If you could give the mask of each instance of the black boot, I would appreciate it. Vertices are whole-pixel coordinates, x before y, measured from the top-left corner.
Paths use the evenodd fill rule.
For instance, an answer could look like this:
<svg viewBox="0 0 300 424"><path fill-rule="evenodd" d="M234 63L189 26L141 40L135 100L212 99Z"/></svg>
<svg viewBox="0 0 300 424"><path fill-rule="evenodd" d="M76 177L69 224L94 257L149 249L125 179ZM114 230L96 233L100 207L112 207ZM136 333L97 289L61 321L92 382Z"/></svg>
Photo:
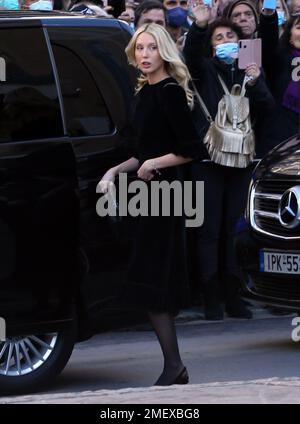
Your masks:
<svg viewBox="0 0 300 424"><path fill-rule="evenodd" d="M237 276L233 275L228 275L225 280L225 308L226 312L229 317L251 319L253 316L252 311L246 307L246 306L240 295L241 282Z"/></svg>
<svg viewBox="0 0 300 424"><path fill-rule="evenodd" d="M219 282L217 275L213 277L208 279L202 280L203 293L204 299L204 314L206 320L223 320L223 310L221 306L221 302Z"/></svg>

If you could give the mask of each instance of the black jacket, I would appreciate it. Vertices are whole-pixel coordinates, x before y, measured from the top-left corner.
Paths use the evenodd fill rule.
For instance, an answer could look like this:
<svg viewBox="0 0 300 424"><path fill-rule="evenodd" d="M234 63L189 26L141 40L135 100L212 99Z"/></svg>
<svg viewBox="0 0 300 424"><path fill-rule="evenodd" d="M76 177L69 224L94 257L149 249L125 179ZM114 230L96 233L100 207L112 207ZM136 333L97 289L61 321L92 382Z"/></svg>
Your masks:
<svg viewBox="0 0 300 424"><path fill-rule="evenodd" d="M230 91L234 84L238 84L242 85L245 74L243 70L238 69L236 64L228 65L216 58L207 58L204 53L207 28L203 29L193 24L188 32L185 45L183 52L185 60L197 89L205 103L212 117L216 116L218 104L225 93L218 79L218 74L221 76ZM259 134L263 115L274 107L274 100L266 84L262 74L254 86L246 85L246 95L249 99L250 105L251 118L255 125L256 138L259 144ZM203 136L207 130L209 125L203 115Z"/></svg>

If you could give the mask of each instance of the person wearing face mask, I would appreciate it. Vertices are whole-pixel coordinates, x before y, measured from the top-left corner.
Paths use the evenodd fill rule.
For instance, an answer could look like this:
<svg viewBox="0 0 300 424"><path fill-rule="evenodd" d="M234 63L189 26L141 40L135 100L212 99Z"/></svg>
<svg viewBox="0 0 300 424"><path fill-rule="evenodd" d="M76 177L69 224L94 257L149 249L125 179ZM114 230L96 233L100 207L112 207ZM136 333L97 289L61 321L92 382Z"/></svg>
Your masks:
<svg viewBox="0 0 300 424"><path fill-rule="evenodd" d="M193 179L204 182L204 224L196 230L196 245L197 281L201 283L204 300L204 310L206 319L218 320L223 319L223 309L221 304L220 275L225 289L225 306L227 314L232 317L245 318L251 318L251 311L247 308L239 296L240 282L234 247L234 233L236 224L244 211L252 166L245 168L236 168L217 164L211 161L204 161L193 166ZM274 106L274 101L268 89L260 70L256 64L249 65L245 71L238 69L236 62L238 47L238 42L242 35L239 27L230 21L223 19L217 20L208 26L211 16L211 9L201 4L194 4L193 11L196 19L188 32L183 53L196 87L204 102L212 118L216 116L219 103L224 94L224 90L219 80L220 75L230 92L235 83L242 86L245 76L251 77L246 86L246 95L249 99L251 119L258 121L266 111ZM199 116L199 123L198 128L202 128L201 137L205 136L209 127L209 123L202 112ZM209 52L205 51L208 46Z"/></svg>
<svg viewBox="0 0 300 424"><path fill-rule="evenodd" d="M277 4L276 8L277 12L279 29L279 36L281 36L283 34L285 27L286 22L289 20L290 16L289 10L285 1L286 0L277 0Z"/></svg>
<svg viewBox="0 0 300 424"><path fill-rule="evenodd" d="M170 34L175 42L182 36L185 30L189 27L187 18L188 18L188 0L163 0L163 4L166 9L167 15L167 29Z"/></svg>
<svg viewBox="0 0 300 424"><path fill-rule="evenodd" d="M285 27L286 22L290 19L290 14L289 9L285 1L286 0L277 0L276 3L277 18L278 22L279 30L279 37L283 34ZM261 0L259 4L260 13L264 12L263 11L263 0ZM264 16L262 19L264 20ZM260 18L261 20L261 15Z"/></svg>

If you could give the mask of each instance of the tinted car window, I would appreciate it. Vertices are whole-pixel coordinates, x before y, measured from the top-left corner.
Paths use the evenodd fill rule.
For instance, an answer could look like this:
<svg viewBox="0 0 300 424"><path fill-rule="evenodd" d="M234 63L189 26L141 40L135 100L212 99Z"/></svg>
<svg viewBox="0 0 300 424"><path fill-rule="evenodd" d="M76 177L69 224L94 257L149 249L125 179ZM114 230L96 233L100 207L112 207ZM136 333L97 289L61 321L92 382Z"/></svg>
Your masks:
<svg viewBox="0 0 300 424"><path fill-rule="evenodd" d="M16 141L54 137L63 135L62 121L56 86L48 51L43 32L38 28L24 28L20 29L10 28L0 28L0 53L2 70L1 75L6 74L5 81L0 81L0 142Z"/></svg>
<svg viewBox="0 0 300 424"><path fill-rule="evenodd" d="M78 55L69 48L53 43L52 46L58 72L60 81L65 112L67 131L70 136L80 136L108 134L114 129L102 96L97 87L88 69Z"/></svg>

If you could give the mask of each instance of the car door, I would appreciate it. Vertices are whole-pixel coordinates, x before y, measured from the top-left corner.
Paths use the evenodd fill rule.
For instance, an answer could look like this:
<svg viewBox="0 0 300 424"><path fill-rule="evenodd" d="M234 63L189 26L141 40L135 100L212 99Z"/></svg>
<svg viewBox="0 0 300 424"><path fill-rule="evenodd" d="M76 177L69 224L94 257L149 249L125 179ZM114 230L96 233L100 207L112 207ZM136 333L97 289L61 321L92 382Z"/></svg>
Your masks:
<svg viewBox="0 0 300 424"><path fill-rule="evenodd" d="M15 21L5 23L1 22L0 33L0 51L1 63L4 67L0 84L0 315L7 320L8 331L21 332L24 325L70 318L70 314L72 294L76 288L77 275L76 268L78 232L78 196L76 190L76 172L73 150L70 142L65 133L65 128L61 112L60 98L45 36L43 29L38 21Z"/></svg>
<svg viewBox="0 0 300 424"><path fill-rule="evenodd" d="M82 293L91 314L95 318L98 314L102 315L104 309L110 308L119 291L130 253L130 239L133 233L130 229L135 223L129 218L123 218L122 223L107 217L99 217L96 212L96 204L99 196L96 192L96 185L107 170L118 163L128 159L122 135L126 131L132 99L134 76L127 65L124 50L129 38L118 24L107 24L106 21L94 20L94 26L69 27L61 28L49 25L47 28L60 81L66 119L67 132L72 142L76 161L78 183L80 192L80 251L83 277Z"/></svg>

